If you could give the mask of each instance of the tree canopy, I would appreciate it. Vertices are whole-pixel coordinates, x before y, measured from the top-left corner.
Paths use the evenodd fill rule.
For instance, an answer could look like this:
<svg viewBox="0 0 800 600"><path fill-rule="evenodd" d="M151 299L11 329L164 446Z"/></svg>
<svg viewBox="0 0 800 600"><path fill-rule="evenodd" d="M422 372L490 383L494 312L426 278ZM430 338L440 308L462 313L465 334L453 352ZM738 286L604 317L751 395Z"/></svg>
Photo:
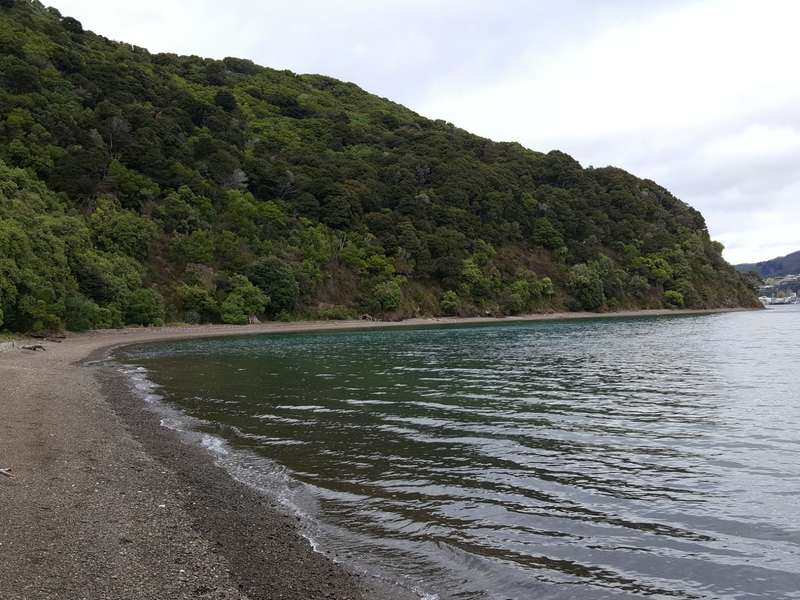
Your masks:
<svg viewBox="0 0 800 600"><path fill-rule="evenodd" d="M250 310L267 318L335 318L369 312L389 318L446 314L503 314L571 309L600 310L678 305L696 307L756 305L752 289L721 256L722 246L710 239L702 215L657 184L612 167L587 169L562 151L536 152L512 142L495 142L471 134L447 122L430 120L397 104L330 77L269 69L244 59L157 54L86 31L80 23L34 0L3 0L0 11L0 326L13 330L108 327L179 320L240 322Z"/></svg>

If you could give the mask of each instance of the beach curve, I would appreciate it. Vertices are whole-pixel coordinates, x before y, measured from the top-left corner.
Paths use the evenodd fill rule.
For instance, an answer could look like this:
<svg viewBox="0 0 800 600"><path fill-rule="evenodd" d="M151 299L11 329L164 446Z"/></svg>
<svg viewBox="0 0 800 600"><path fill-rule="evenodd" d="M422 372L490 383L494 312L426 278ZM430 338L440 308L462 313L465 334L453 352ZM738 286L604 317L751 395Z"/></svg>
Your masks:
<svg viewBox="0 0 800 600"><path fill-rule="evenodd" d="M143 400L131 390L131 381L118 371L98 364L116 346L142 342L224 336L369 328L585 318L672 315L738 310L723 309L707 311L635 311L612 313L559 313L506 318L418 319L389 323L369 321L272 323L242 326L225 325L94 331L40 342L45 351L23 349L31 341L6 342L0 354L0 468L8 471L0 479L0 597L12 600L56 598L200 598L227 599L285 598L290 599L407 597L409 593L352 571L318 553L298 533L295 522L256 491L230 478L204 449L181 442L175 432L161 426L158 414L144 410Z"/></svg>

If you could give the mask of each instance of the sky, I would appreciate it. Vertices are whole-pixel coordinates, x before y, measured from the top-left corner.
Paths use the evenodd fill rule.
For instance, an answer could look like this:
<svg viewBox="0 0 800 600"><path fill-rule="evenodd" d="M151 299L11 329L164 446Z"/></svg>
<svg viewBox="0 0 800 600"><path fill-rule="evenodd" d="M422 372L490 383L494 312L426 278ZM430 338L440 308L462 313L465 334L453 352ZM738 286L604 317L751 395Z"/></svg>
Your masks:
<svg viewBox="0 0 800 600"><path fill-rule="evenodd" d="M703 213L712 238L725 244L724 256L731 264L757 262L800 250L800 36L796 31L800 16L800 2L789 0L298 0L42 0L101 36L158 51L220 59L229 56L248 58L261 65L301 73L318 73L355 83L367 91L402 104L431 119L442 119L470 132L497 141L516 141L536 151L562 150L586 166L615 166L658 183Z"/></svg>

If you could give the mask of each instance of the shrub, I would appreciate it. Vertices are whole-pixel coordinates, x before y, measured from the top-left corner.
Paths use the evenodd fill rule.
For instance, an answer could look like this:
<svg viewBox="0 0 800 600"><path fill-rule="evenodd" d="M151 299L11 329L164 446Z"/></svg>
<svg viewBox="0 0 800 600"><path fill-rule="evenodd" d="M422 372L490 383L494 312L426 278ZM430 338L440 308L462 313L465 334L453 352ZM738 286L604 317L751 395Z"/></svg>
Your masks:
<svg viewBox="0 0 800 600"><path fill-rule="evenodd" d="M226 301L221 304L221 319L224 323L231 324L240 324L238 325L248 324L249 321L248 316L244 311L240 305L240 299L231 294Z"/></svg>
<svg viewBox="0 0 800 600"><path fill-rule="evenodd" d="M247 275L249 280L271 299L266 308L266 312L271 318L275 318L282 312L293 313L300 295L300 289L291 266L283 260L277 257L271 256L256 262L248 269Z"/></svg>
<svg viewBox="0 0 800 600"><path fill-rule="evenodd" d="M316 314L317 318L327 320L347 320L353 317L345 307L337 305L329 309L317 312Z"/></svg>
<svg viewBox="0 0 800 600"><path fill-rule="evenodd" d="M440 305L443 313L447 315L456 315L460 307L460 301L455 291L450 290L444 293Z"/></svg>
<svg viewBox="0 0 800 600"><path fill-rule="evenodd" d="M69 297L64 300L65 309L64 322L65 327L70 331L86 331L95 327L94 314L100 309L95 303L81 295L78 295Z"/></svg>
<svg viewBox="0 0 800 600"><path fill-rule="evenodd" d="M116 304L112 304L107 307L97 308L92 315L93 328L98 329L119 329L124 327L124 321L121 309Z"/></svg>
<svg viewBox="0 0 800 600"><path fill-rule="evenodd" d="M127 299L126 322L129 324L136 324L144 326L154 325L157 320L161 320L163 325L164 307L164 302L162 297L153 289L141 289L129 292Z"/></svg>
<svg viewBox="0 0 800 600"><path fill-rule="evenodd" d="M683 307L684 303L684 299L682 294L674 290L670 290L665 292L663 301L663 305L667 308L679 308Z"/></svg>
<svg viewBox="0 0 800 600"><path fill-rule="evenodd" d="M212 314L216 314L219 309L216 302L213 298L208 290L200 286L194 285L192 286L184 285L176 290L176 302L179 309L188 311L187 314L192 313L198 315L197 320L198 323L202 321L204 316L206 320L210 320Z"/></svg>
<svg viewBox="0 0 800 600"><path fill-rule="evenodd" d="M198 312L194 311L190 311L186 313L184 318L184 322L191 325L198 325L201 321L201 316Z"/></svg>
<svg viewBox="0 0 800 600"><path fill-rule="evenodd" d="M379 284L374 287L373 292L376 300L379 304L381 309L387 311L393 311L399 308L403 297L401 288L398 283L392 281L385 283Z"/></svg>
<svg viewBox="0 0 800 600"><path fill-rule="evenodd" d="M545 247L554 250L558 249L564 246L564 239L560 232L555 227L545 216L536 220L532 237L532 242L537 245Z"/></svg>
<svg viewBox="0 0 800 600"><path fill-rule="evenodd" d="M575 299L583 310L591 311L599 308L605 303L605 297L603 289L603 283L597 271L591 267L584 264L578 264L573 268L568 285L570 289L575 295Z"/></svg>

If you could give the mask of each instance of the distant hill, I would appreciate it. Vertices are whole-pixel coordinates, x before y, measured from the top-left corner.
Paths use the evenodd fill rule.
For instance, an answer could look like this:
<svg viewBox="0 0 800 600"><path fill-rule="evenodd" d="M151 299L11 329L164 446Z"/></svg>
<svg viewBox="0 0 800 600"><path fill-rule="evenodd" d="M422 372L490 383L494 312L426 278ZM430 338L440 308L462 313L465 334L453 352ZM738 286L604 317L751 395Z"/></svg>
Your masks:
<svg viewBox="0 0 800 600"><path fill-rule="evenodd" d="M500 316L528 312L683 307L757 306L753 286L721 257L722 245L710 239L702 214L657 184L613 167L585 168L563 151L535 152L513 142L495 142L423 116L347 83L320 75L303 75L262 67L246 59L157 54L86 31L78 21L34 0L0 0L0 327L13 331L160 325L169 321L247 323L250 316L280 320L350 318L366 314L386 319L447 314Z"/></svg>
<svg viewBox="0 0 800 600"><path fill-rule="evenodd" d="M734 265L737 270L743 273L754 271L758 272L762 278L771 277L778 277L790 274L800 274L800 250L784 256L756 263L746 263Z"/></svg>

